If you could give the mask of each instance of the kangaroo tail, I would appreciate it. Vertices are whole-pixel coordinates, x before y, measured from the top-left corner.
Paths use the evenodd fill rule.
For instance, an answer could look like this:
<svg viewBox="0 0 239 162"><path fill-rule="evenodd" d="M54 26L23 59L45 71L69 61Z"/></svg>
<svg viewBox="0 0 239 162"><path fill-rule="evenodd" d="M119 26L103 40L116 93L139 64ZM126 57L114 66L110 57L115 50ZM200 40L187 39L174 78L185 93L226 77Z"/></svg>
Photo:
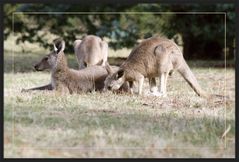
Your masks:
<svg viewBox="0 0 239 162"><path fill-rule="evenodd" d="M184 59L183 62L179 68L178 69L179 72L187 82L190 86L196 93L198 96L205 97L205 98L209 97L207 93L203 90L202 89L200 85L198 84L197 80L194 75L185 61Z"/></svg>

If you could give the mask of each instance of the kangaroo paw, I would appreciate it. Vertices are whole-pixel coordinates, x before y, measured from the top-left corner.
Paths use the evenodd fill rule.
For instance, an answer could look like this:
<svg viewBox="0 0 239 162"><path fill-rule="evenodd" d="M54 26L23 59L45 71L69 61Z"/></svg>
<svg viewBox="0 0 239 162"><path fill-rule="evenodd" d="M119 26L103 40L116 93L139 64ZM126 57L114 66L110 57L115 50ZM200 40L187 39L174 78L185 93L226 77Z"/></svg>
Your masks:
<svg viewBox="0 0 239 162"><path fill-rule="evenodd" d="M144 95L148 96L152 96L163 97L167 97L167 94L165 93L160 92L156 91L152 92L148 92Z"/></svg>
<svg viewBox="0 0 239 162"><path fill-rule="evenodd" d="M156 95L160 97L167 97L167 93L165 92L157 92Z"/></svg>

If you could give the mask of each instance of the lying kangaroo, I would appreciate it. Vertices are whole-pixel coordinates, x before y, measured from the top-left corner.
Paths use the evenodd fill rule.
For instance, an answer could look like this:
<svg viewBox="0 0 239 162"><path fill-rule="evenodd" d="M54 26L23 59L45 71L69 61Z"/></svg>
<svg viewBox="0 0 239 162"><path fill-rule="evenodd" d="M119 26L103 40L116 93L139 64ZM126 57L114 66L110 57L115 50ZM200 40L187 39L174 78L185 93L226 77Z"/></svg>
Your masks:
<svg viewBox="0 0 239 162"><path fill-rule="evenodd" d="M86 69L76 70L68 68L66 58L63 51L64 51L65 45L64 41L57 39L53 44L54 48L54 51L44 57L43 58L39 63L35 65L35 69L38 71L42 71L48 69L52 70L51 71L51 76L52 80L50 84L44 86L28 89L24 89L21 91L42 90L51 90L55 89L60 91L63 92L67 92L71 93L76 92L76 93L92 91L94 90L98 91L102 91L104 87L104 81L105 79L108 75L107 71L105 67L96 65L85 68ZM123 84L118 92L127 92L130 90L126 82L125 84ZM114 72L118 70L120 68L115 66L114 66L110 68L112 68Z"/></svg>
<svg viewBox="0 0 239 162"><path fill-rule="evenodd" d="M87 66L92 66L97 64L98 63L102 62L102 65L104 65L107 60L108 52L108 44L100 39L99 37L91 35L88 35L90 36L86 36L83 40L76 40L74 43L74 48L76 57L79 64L79 68L81 69ZM47 60L47 57L44 57L40 62L33 66L38 71L42 71L46 69L51 69L51 68ZM22 91L41 90L53 90L52 83L50 83L48 84L43 86L31 88L32 89L22 89ZM56 46L60 49L61 44L60 43L60 42L55 41L56 45L55 43L54 49L56 52ZM100 62L101 57L103 54L103 58ZM86 62L84 61L85 59L86 61ZM95 58L90 58L93 57Z"/></svg>
<svg viewBox="0 0 239 162"><path fill-rule="evenodd" d="M87 35L89 36L85 36L82 40L76 40L74 43L74 48L75 54L77 58L79 66L79 69L82 69L86 67L96 65L100 65L105 66L105 64L107 60L108 54L108 46L107 42L103 41L102 39L97 36L91 35Z"/></svg>
<svg viewBox="0 0 239 162"><path fill-rule="evenodd" d="M162 96L167 96L166 90L166 86L167 80L169 73L173 70L177 70L184 78L187 82L199 96L208 97L207 93L202 90L196 79L194 75L185 61L182 52L174 42L168 39L159 37L152 37L145 40L132 50L126 61L121 65L119 70L107 78L105 83L105 87L110 88L114 90L119 88L124 82L129 81L131 89L134 81L138 82L138 93L142 95L142 89L145 77L149 78L150 91L153 95ZM160 91L157 90L155 77L160 77Z"/></svg>

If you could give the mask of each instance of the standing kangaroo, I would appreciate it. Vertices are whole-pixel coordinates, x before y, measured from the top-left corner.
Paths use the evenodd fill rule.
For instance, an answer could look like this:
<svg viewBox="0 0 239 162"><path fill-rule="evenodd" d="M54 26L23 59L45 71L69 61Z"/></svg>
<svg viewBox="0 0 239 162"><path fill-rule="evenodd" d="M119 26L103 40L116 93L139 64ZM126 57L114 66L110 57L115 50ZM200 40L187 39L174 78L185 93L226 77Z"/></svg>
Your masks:
<svg viewBox="0 0 239 162"><path fill-rule="evenodd" d="M82 69L86 67L96 65L100 65L105 66L105 64L107 60L108 54L108 46L107 42L103 41L102 39L97 36L91 35L87 35L89 36L85 36L82 40L76 40L74 43L74 48L75 54L77 58L79 66L79 69Z"/></svg>
<svg viewBox="0 0 239 162"><path fill-rule="evenodd" d="M104 86L113 90L118 89L127 80L130 84L131 89L134 81L138 82L138 92L141 96L142 92L142 89L145 77L149 78L150 91L153 95L162 96L167 96L166 86L167 80L169 73L173 70L177 70L183 77L191 87L195 91L198 96L208 97L207 93L202 90L196 79L194 75L185 61L185 60L181 51L176 44L172 41L166 38L158 37L152 37L145 40L132 50L126 61L121 65L119 70L107 78ZM160 77L160 83L159 87L160 91L157 90L155 77Z"/></svg>
<svg viewBox="0 0 239 162"><path fill-rule="evenodd" d="M105 79L108 75L107 71L105 67L96 65L88 67L84 69L78 70L70 69L67 64L66 58L64 54L65 43L64 41L60 39L56 39L53 43L54 49L54 51L42 58L40 62L34 66L37 71L42 71L48 69L52 70L51 71L51 83L47 85L39 87L28 89L27 90L23 89L22 91L41 90L52 90L54 89L58 91L65 92L74 93L87 92L95 90L98 91L102 91L104 87L104 81ZM127 84L123 84L120 90L120 92L128 92L129 90ZM114 72L118 70L120 68L119 67L112 67Z"/></svg>

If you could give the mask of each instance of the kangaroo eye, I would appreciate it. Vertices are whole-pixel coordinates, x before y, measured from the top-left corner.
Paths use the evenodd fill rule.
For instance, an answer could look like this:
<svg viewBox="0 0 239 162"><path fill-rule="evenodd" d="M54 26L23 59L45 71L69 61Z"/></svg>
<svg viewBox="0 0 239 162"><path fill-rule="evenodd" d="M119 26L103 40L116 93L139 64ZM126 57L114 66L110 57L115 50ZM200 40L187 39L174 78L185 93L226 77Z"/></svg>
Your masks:
<svg viewBox="0 0 239 162"><path fill-rule="evenodd" d="M48 59L48 57L45 57L44 60L47 61Z"/></svg>

